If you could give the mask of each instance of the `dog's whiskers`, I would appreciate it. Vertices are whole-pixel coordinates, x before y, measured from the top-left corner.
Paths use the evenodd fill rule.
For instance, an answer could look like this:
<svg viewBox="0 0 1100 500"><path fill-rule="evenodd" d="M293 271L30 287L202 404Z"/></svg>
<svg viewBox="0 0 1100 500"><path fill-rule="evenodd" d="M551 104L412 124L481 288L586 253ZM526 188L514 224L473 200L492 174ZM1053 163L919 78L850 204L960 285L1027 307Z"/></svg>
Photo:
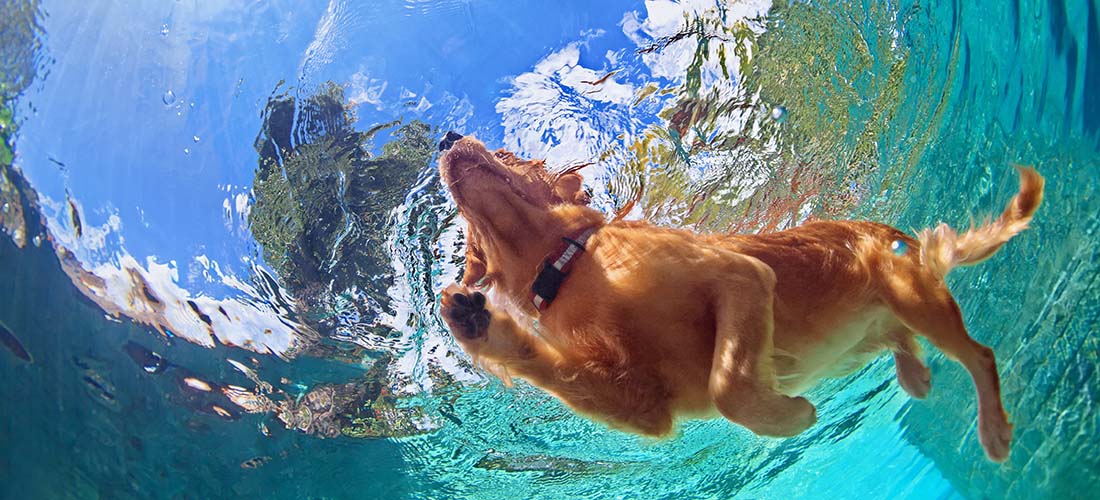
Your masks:
<svg viewBox="0 0 1100 500"><path fill-rule="evenodd" d="M584 168L595 164L595 162L586 162L580 164L566 167L558 171L551 173L552 181L557 182L562 176L574 173Z"/></svg>

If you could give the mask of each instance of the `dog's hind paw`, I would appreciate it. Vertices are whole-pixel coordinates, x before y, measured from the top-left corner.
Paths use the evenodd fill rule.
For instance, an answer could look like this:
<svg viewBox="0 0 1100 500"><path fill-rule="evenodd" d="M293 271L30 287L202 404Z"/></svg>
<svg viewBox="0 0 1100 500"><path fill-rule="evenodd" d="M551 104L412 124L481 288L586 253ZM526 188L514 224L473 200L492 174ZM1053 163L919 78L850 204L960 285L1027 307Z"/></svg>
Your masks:
<svg viewBox="0 0 1100 500"><path fill-rule="evenodd" d="M979 440L989 459L999 463L1007 460L1010 453L1010 446L1013 436L1013 427L1007 420L1006 416L1002 413L1001 415L979 415Z"/></svg>

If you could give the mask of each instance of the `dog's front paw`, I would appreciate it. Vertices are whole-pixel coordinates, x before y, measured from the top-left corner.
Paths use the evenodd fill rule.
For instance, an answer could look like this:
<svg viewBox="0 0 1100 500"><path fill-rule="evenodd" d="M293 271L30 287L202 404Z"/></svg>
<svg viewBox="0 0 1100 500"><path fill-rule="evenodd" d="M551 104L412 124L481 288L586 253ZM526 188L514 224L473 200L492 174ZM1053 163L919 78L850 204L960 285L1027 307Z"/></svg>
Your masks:
<svg viewBox="0 0 1100 500"><path fill-rule="evenodd" d="M816 407L806 399L802 397L795 397L790 399L788 403L790 412L786 420L787 426L784 433L789 436L793 436L801 433L814 425L817 421Z"/></svg>
<svg viewBox="0 0 1100 500"><path fill-rule="evenodd" d="M441 303L441 312L444 319L454 334L462 340L474 340L487 336L491 315L486 307L487 303L486 297L479 291L470 292L461 287L453 286L444 290Z"/></svg>
<svg viewBox="0 0 1100 500"><path fill-rule="evenodd" d="M772 401L772 414L773 418L762 427L763 432L757 432L760 434L775 437L791 437L799 434L815 424L817 420L816 410L815 406L803 397L789 397L780 395Z"/></svg>
<svg viewBox="0 0 1100 500"><path fill-rule="evenodd" d="M917 358L911 354L902 352L894 354L896 369L896 375L900 386L911 396L916 399L924 399L930 391L930 370Z"/></svg>

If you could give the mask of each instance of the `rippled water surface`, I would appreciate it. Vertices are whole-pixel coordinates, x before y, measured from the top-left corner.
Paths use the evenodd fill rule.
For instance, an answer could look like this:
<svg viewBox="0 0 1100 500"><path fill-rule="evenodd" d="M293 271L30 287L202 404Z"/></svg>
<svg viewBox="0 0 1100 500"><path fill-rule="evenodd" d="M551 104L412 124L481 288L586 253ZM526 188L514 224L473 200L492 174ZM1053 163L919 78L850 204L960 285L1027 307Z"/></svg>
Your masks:
<svg viewBox="0 0 1100 500"><path fill-rule="evenodd" d="M0 490L5 498L640 498L1088 498L1100 485L1100 336L1100 2L1086 0L971 2L563 1L416 0L320 1L0 1L0 281ZM653 442L579 418L551 397L522 382L511 388L473 366L438 319L438 292L462 276L465 226L436 173L436 143L451 129L561 169L581 168L596 207L607 213L710 232L778 231L811 218L867 218L913 231L945 220L958 227L998 211L1016 189L1015 164L1034 165L1047 179L1046 196L1034 224L987 263L954 272L948 280L975 339L994 348L1016 437L1007 464L988 463L977 441L975 393L963 368L930 349L933 390L926 400L912 401L895 383L893 362L885 355L849 377L827 381L806 395L818 406L819 424L788 440L759 438L723 420L685 422L674 438Z"/></svg>

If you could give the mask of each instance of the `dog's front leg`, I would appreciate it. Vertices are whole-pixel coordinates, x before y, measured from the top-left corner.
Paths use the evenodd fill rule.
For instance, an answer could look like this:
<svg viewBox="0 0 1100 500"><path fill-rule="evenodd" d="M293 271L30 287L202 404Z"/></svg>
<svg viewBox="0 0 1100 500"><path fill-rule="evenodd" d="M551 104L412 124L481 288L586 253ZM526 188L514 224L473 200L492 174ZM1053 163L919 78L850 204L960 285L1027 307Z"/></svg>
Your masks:
<svg viewBox="0 0 1100 500"><path fill-rule="evenodd" d="M443 292L442 315L460 344L469 355L506 381L512 376L520 377L553 394L577 411L604 421L617 428L652 436L665 436L671 432L673 423L667 404L667 395L659 377L644 369L635 369L627 363L623 363L622 352L611 345L599 342L591 342L579 353L563 353L525 329L510 315L491 306L482 294L454 285ZM605 335L592 332L591 339L606 339Z"/></svg>
<svg viewBox="0 0 1100 500"><path fill-rule="evenodd" d="M519 325L511 315L490 305L484 295L455 284L443 291L441 302L441 314L465 352L507 381L511 375L520 376L542 387L554 378L555 368L561 361L562 357L557 351Z"/></svg>
<svg viewBox="0 0 1100 500"><path fill-rule="evenodd" d="M718 410L728 419L745 427L759 435L784 437L799 434L816 422L816 409L804 397L787 397L777 391L778 384L772 360L774 319L773 310L775 275L771 268L757 259L741 255L730 256L731 268L715 292L716 334L711 373L709 380L709 391Z"/></svg>

